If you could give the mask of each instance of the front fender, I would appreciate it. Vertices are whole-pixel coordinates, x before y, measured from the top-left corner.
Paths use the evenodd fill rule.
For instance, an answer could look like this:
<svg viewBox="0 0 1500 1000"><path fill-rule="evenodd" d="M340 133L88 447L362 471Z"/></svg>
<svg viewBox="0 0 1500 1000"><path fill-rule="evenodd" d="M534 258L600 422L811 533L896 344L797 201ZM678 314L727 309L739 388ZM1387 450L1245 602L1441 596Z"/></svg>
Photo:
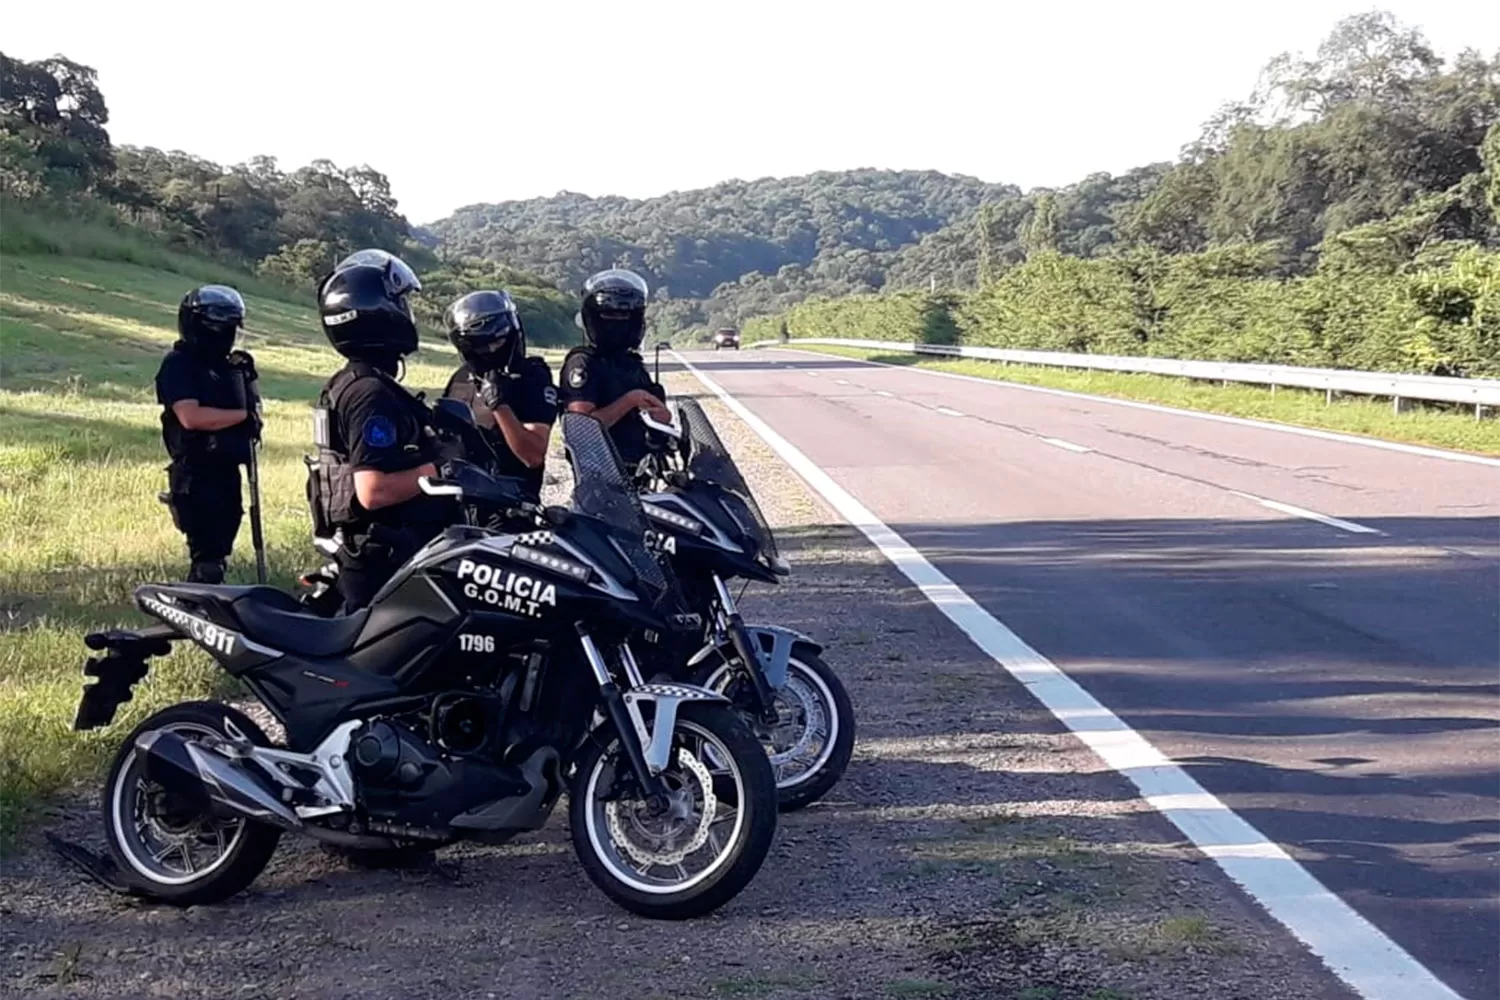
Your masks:
<svg viewBox="0 0 1500 1000"><path fill-rule="evenodd" d="M765 624L747 624L745 628L759 649L761 669L769 685L773 690L783 688L787 682L789 658L794 644L801 643L811 647L815 653L821 654L823 646L804 634L781 626ZM732 659L734 655L733 644L727 640L722 643L705 645L688 662L689 667L697 667L717 651L727 659Z"/></svg>
<svg viewBox="0 0 1500 1000"><path fill-rule="evenodd" d="M652 774L659 774L667 767L678 708L684 702L715 702L728 704L728 698L718 693L697 685L674 683L653 683L630 689L622 694L625 706L642 745L645 761ZM656 709L649 731L641 708L643 703L652 703Z"/></svg>

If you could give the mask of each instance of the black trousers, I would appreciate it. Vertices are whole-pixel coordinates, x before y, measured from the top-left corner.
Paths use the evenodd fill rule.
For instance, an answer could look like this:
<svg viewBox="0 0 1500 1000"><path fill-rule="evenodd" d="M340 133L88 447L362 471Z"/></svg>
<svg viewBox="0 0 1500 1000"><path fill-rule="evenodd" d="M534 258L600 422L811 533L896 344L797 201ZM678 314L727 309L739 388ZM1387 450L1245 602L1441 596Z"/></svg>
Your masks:
<svg viewBox="0 0 1500 1000"><path fill-rule="evenodd" d="M437 532L397 529L382 527L373 535L355 534L354 541L346 543L336 558L340 568L336 586L342 600L341 613L347 615L367 606L379 591L405 562Z"/></svg>
<svg viewBox="0 0 1500 1000"><path fill-rule="evenodd" d="M231 553L243 518L240 471L238 466L221 463L178 461L169 466L170 507L176 527L185 535L190 559L193 565L225 562Z"/></svg>

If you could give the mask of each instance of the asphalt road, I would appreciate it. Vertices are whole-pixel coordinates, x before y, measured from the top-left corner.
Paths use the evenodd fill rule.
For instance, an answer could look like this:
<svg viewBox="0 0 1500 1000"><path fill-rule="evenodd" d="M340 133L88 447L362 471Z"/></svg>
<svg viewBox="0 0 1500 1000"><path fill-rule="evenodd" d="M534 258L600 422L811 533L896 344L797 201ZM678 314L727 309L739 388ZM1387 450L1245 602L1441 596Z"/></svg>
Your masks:
<svg viewBox="0 0 1500 1000"><path fill-rule="evenodd" d="M1460 994L1475 1000L1500 996L1500 468L1396 451L790 351L767 350L686 355L1025 640L1061 668Z"/></svg>

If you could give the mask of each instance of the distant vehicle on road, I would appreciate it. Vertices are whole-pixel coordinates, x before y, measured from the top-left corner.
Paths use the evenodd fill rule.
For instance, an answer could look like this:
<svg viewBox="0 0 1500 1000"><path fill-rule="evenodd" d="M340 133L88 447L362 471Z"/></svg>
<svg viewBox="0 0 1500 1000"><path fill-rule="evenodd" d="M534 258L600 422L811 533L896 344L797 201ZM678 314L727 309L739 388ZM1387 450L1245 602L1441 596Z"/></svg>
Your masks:
<svg viewBox="0 0 1500 1000"><path fill-rule="evenodd" d="M711 339L715 350L730 347L738 350L740 346L739 331L731 326L717 330Z"/></svg>

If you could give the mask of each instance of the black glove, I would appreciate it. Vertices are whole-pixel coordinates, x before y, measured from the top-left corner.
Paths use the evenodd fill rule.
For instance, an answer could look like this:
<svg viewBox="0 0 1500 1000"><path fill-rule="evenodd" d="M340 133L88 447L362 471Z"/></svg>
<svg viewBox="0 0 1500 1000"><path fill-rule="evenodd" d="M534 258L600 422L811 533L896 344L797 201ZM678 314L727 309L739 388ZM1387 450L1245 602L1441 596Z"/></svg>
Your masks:
<svg viewBox="0 0 1500 1000"><path fill-rule="evenodd" d="M481 402L492 411L497 410L506 403L506 394L508 378L504 373L496 371L485 374L477 383L477 395Z"/></svg>
<svg viewBox="0 0 1500 1000"><path fill-rule="evenodd" d="M258 385L258 375L252 356L243 350L235 350L226 357L232 373L238 382L236 402L250 413L258 437L260 422L257 415L260 404Z"/></svg>

